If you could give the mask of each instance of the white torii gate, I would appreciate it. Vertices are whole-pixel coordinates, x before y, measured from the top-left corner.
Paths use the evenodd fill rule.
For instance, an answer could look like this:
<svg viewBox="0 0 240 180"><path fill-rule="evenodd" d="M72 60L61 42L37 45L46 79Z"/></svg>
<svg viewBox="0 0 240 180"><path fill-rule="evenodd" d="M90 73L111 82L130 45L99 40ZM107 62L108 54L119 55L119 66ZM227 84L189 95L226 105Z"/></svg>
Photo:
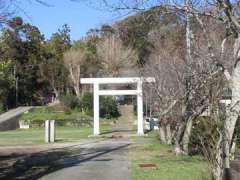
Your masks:
<svg viewBox="0 0 240 180"><path fill-rule="evenodd" d="M81 78L80 82L82 83L80 84L93 84L94 88L94 135L96 136L100 134L99 121L99 96L102 95L137 95L137 105L138 127L137 134L141 136L142 135L144 135L143 122L143 97L142 86L143 82L155 82L155 79L151 77L144 78L136 77L132 77L130 78ZM135 90L100 90L99 87L100 84L125 84L123 83L130 84L137 84L137 89Z"/></svg>

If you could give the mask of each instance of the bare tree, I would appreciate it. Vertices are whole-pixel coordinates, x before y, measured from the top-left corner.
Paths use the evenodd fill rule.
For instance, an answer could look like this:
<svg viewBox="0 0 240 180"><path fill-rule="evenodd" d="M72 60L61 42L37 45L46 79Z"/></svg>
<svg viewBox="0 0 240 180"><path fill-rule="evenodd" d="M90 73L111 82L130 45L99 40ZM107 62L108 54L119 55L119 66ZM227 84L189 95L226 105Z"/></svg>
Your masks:
<svg viewBox="0 0 240 180"><path fill-rule="evenodd" d="M227 69L231 69L232 60L231 50L231 42L228 42L225 36L226 34L223 24L220 23L212 17L201 16L194 14L192 17L196 19L200 26L198 30L195 34L192 55L194 60L191 69L193 78L192 91L194 92L193 101L190 106L194 111L188 118L186 122L187 117L183 115L185 123L180 123L179 126L184 131L177 131L175 138L175 147L178 147L181 142L183 146L188 146L189 137L191 133L187 127L191 127L187 124L192 124L193 120L199 116L206 108L210 108L212 113L209 115L214 121L216 126L218 127L217 132L218 135L214 136L213 150L207 152L211 154L211 165L215 179L221 179L223 175L223 169L227 167L224 161L225 148L222 147L226 146L224 136L226 139L226 131L230 131L226 128L227 119L221 120L220 111L222 111L219 105L219 101L221 98L223 93L223 89L227 87L229 83L224 80L231 78L227 70ZM169 110L169 107L173 108L175 106L167 106L159 112L165 112ZM174 105L176 101L181 102L181 98L177 98L172 101ZM163 95L164 93L158 86L157 90ZM184 111L186 111L186 106L181 103ZM187 91L180 96L182 97L186 96ZM177 141L178 137L182 137L182 141ZM174 58L173 54L169 54L168 57ZM158 57L162 57L163 51L159 50L162 54ZM225 126L219 125L224 122ZM170 49L165 47L165 51ZM162 74L159 70L157 74ZM152 75L156 77L156 72ZM163 86L167 87L163 82ZM165 98L164 102L168 102ZM227 56L228 61L225 60ZM228 111L226 118L228 118ZM182 149L185 151L186 147ZM222 77L224 73L225 77ZM227 107L228 110L231 107ZM161 105L165 103L161 103Z"/></svg>
<svg viewBox="0 0 240 180"><path fill-rule="evenodd" d="M130 75L135 72L134 71L136 66L137 58L137 54L135 50L134 50L130 47L125 47L122 42L120 38L115 35L109 35L111 36L104 37L97 45L97 52L102 62L103 69L105 74L116 77L117 76L126 75Z"/></svg>
<svg viewBox="0 0 240 180"><path fill-rule="evenodd" d="M180 106L176 106L181 100L179 100L183 97L184 91L183 75L184 67L184 58L181 45L183 40L178 40L182 33L182 28L178 27L171 31L164 32L157 29L150 32L149 37L150 40L154 46L148 62L144 65L144 72L146 76L154 76L157 82L151 85L153 89L154 99L155 113L158 117L159 121L159 132L162 143L166 143L171 144L173 135L172 130L174 131L173 124L179 123L179 116L173 116L174 112L179 111ZM171 32L174 35L168 36L165 35ZM172 129L168 128L172 125ZM161 29L168 29L167 27Z"/></svg>
<svg viewBox="0 0 240 180"><path fill-rule="evenodd" d="M0 0L0 24L6 23L7 22L7 18L11 15L11 12L6 1L2 0Z"/></svg>
<svg viewBox="0 0 240 180"><path fill-rule="evenodd" d="M66 52L65 51L64 58L64 63L69 72L69 77L75 93L79 98L80 96L80 86L81 68L82 64L83 66L85 53L83 48L79 49L79 48L77 49L72 49Z"/></svg>
<svg viewBox="0 0 240 180"><path fill-rule="evenodd" d="M39 65L39 69L42 77L49 83L52 88L55 95L55 98L58 100L59 97L61 92L62 87L65 82L64 81L65 78L63 77L67 75L65 68L62 68L62 64L64 63L55 60L54 58L51 58L44 61L40 64Z"/></svg>
<svg viewBox="0 0 240 180"><path fill-rule="evenodd" d="M9 19L10 18L18 12L22 12L25 16L29 17L29 15L25 12L23 7L21 6L21 2L17 0L0 0L0 25L3 24L7 24ZM50 6L51 5L44 0L30 0L27 2L35 2L42 5L46 6Z"/></svg>

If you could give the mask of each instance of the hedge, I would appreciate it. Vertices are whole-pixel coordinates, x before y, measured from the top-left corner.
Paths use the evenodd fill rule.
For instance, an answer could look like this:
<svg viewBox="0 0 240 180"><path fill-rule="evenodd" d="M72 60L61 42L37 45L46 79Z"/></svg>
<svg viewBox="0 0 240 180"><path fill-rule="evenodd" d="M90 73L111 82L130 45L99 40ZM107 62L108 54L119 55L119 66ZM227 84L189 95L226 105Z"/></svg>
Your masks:
<svg viewBox="0 0 240 180"><path fill-rule="evenodd" d="M34 111L28 113L24 113L21 117L21 121L22 120L28 123L32 126L41 126L43 125L45 120L56 120L56 124L58 125L67 126L73 126L77 127L84 126L92 126L92 118L84 113L83 112L75 111L67 111L56 109L52 107L45 107L43 108L37 108L33 110Z"/></svg>

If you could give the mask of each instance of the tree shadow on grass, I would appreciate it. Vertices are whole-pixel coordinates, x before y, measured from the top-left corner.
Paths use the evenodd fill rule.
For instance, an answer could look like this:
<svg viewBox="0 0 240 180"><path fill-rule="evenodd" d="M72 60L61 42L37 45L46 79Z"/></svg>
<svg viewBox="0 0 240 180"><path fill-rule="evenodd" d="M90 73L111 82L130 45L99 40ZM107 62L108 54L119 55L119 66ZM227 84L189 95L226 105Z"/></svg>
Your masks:
<svg viewBox="0 0 240 180"><path fill-rule="evenodd" d="M0 179L12 180L17 179L35 179L39 178L43 176L59 170L65 168L76 166L82 163L90 161L111 161L111 159L98 159L102 156L109 153L123 149L131 144L125 144L123 145L119 145L116 147L111 147L89 148L72 147L56 149L49 151L44 151L27 155L29 154L14 154L7 156L0 156Z"/></svg>

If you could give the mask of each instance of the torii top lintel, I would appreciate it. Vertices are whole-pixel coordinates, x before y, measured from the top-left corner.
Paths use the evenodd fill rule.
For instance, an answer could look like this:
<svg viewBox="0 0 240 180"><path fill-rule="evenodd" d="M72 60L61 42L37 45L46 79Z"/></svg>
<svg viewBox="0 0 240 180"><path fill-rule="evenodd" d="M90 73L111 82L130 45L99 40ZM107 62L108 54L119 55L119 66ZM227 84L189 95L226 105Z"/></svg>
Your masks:
<svg viewBox="0 0 240 180"><path fill-rule="evenodd" d="M80 82L82 83L80 84L96 84L94 83L101 84L113 84L130 83L134 83L145 82L149 83L151 82L155 82L155 78L151 77L131 77L123 78L117 77L115 78L81 78Z"/></svg>

